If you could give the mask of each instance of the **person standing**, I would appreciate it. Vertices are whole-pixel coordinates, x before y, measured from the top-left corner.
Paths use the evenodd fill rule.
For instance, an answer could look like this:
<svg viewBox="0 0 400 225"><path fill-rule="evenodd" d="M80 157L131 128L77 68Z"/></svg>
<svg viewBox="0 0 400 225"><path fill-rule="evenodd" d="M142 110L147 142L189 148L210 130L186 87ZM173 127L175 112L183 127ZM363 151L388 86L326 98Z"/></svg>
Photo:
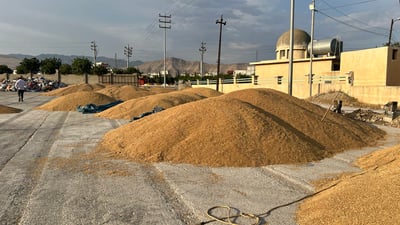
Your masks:
<svg viewBox="0 0 400 225"><path fill-rule="evenodd" d="M26 83L22 76L20 77L19 77L15 84L15 88L17 91L19 99L19 102L23 102L24 94L26 87Z"/></svg>

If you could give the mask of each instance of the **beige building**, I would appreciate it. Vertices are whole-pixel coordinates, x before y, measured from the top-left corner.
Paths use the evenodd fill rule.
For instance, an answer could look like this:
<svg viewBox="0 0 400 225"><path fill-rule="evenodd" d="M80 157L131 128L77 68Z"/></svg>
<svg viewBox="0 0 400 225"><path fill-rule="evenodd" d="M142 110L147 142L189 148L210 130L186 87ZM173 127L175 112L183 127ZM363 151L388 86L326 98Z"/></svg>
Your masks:
<svg viewBox="0 0 400 225"><path fill-rule="evenodd" d="M356 98L362 102L374 104L385 104L390 101L400 101L400 58L399 47L387 47L389 46L353 51L343 52L343 43L335 38L326 40L314 40L313 45L313 56L310 60L311 38L307 32L297 29L294 30L293 51L292 95L299 98L306 98L314 95L331 91L342 91ZM231 84L227 84L220 80L220 92L227 93L233 91L250 88L272 88L287 93L289 88L288 80L290 44L290 35L289 31L282 34L278 39L276 43L276 59L251 62L250 66L254 67L254 76L251 83L242 83L236 80ZM207 82L207 84L194 84L194 87L205 87L214 88L215 83ZM310 85L309 80L311 69L313 74L312 85Z"/></svg>
<svg viewBox="0 0 400 225"><path fill-rule="evenodd" d="M292 79L293 91L293 95L302 98L309 97L310 93L313 95L334 89L346 92L350 92L350 88L358 86L363 87L368 86L373 87L400 86L400 58L398 52L399 48L387 47L383 47L353 51L343 52L343 43L337 39L323 40L314 40L313 45L313 56L310 60L310 45L311 39L307 32L297 29L294 30L293 51L293 75ZM259 84L263 84L267 85L268 81L270 87L284 92L288 92L288 80L290 43L290 34L289 31L282 34L278 39L276 43L276 60L267 60L249 63L255 67L255 73ZM313 76L313 83L310 87L309 80L311 69Z"/></svg>

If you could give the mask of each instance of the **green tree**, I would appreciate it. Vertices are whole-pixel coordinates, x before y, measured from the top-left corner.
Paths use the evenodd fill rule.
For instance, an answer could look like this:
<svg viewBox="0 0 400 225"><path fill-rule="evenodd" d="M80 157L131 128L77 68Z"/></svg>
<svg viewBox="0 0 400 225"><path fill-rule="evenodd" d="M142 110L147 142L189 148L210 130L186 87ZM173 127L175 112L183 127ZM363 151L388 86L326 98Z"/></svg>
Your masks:
<svg viewBox="0 0 400 225"><path fill-rule="evenodd" d="M62 64L61 59L57 58L45 58L47 59L43 59L41 62L40 68L42 73L47 74L55 74L57 69L59 69L61 65Z"/></svg>
<svg viewBox="0 0 400 225"><path fill-rule="evenodd" d="M10 74L14 71L11 69L6 65L0 65L0 74L5 74L3 73Z"/></svg>
<svg viewBox="0 0 400 225"><path fill-rule="evenodd" d="M140 73L140 71L134 67L128 67L125 71L126 74L129 74Z"/></svg>
<svg viewBox="0 0 400 225"><path fill-rule="evenodd" d="M85 73L89 74L91 73L92 63L89 59L85 58L81 58L79 57L74 59L71 66L72 68L72 73L77 74L85 74Z"/></svg>
<svg viewBox="0 0 400 225"><path fill-rule="evenodd" d="M20 75L20 72L25 74L28 73L30 74L30 78L32 79L32 75L38 73L40 70L40 62L36 57L28 59L29 58L24 58L23 60L17 68L17 71Z"/></svg>
<svg viewBox="0 0 400 225"><path fill-rule="evenodd" d="M107 68L103 66L97 66L93 68L93 73L97 75L101 75L109 73L108 72Z"/></svg>
<svg viewBox="0 0 400 225"><path fill-rule="evenodd" d="M62 64L59 69L60 74L65 74L63 75L68 74L72 74L72 69L71 65L67 64Z"/></svg>

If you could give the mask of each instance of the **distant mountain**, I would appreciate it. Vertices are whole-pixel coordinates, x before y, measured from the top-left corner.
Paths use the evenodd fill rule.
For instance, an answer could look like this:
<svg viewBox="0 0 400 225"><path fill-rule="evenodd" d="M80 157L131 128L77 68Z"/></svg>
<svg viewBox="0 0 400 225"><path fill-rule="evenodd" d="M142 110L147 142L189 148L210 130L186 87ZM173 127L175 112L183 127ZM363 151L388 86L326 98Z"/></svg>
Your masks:
<svg viewBox="0 0 400 225"><path fill-rule="evenodd" d="M35 57L41 60L48 58L58 58L62 60L62 63L68 64L72 64L73 60L78 57L84 57L92 60L92 58L85 56L80 56L74 55L70 56L54 54L41 54L36 56L20 54L11 54L7 55L0 55L0 65L7 65L9 68L14 69L17 67L24 58L31 58ZM172 75L188 73L191 74L196 73L200 73L200 61L188 61L181 59L172 57L166 59L166 68L169 72ZM164 70L164 60L159 60L155 61L146 62L138 61L130 62L130 66L135 66L142 72L146 74L149 73L158 73ZM116 63L115 59L111 58L103 57L98 57L96 62L103 62L108 64L112 67L115 67L115 63L118 68L126 68L126 60L118 59ZM246 70L248 65L247 63L238 63L236 64L221 64L220 69L221 73L225 73L229 70ZM217 69L217 65L204 63L203 66L203 73L216 73Z"/></svg>
<svg viewBox="0 0 400 225"><path fill-rule="evenodd" d="M169 73L173 75L187 73L191 74L200 72L200 61L186 61L182 59L176 58L171 57L166 59L166 69ZM145 73L157 73L164 70L164 60L156 60L158 61L146 62L136 67L142 72ZM220 72L225 73L229 70L246 70L248 65L247 63L240 63L236 64L220 64ZM203 73L217 73L217 64L211 64L203 63Z"/></svg>
<svg viewBox="0 0 400 225"><path fill-rule="evenodd" d="M35 57L40 60L42 60L48 58L57 58L61 59L62 63L65 64L72 64L73 60L78 57L83 58L87 58L93 61L93 57L82 56L74 55L69 56L65 55L53 54L42 54L35 56L31 55L19 54L10 54L8 55L0 55L0 64L5 64L9 66L11 68L15 69L15 66L19 65L19 61L20 62L25 58L31 58ZM117 59L117 62L114 58L102 57L104 56L100 56L95 60L98 62L102 62L107 64L111 66L112 67L125 68L127 64L126 61L127 60ZM14 66L9 65L5 63L3 63L3 57L10 57L18 60L18 63ZM142 61L132 61L134 62L130 62L130 66L135 66L139 65L143 63Z"/></svg>

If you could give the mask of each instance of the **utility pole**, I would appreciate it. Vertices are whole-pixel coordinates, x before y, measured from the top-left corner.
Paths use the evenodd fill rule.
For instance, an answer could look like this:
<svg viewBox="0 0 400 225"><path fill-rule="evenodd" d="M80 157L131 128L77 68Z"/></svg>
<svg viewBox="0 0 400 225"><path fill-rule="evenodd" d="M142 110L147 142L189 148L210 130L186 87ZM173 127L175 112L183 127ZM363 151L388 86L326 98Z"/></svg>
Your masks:
<svg viewBox="0 0 400 225"><path fill-rule="evenodd" d="M216 21L217 22L215 23L220 25L219 40L218 54L217 63L217 78L216 87L216 91L219 91L219 84L220 74L219 76L220 70L220 63L221 47L222 31L222 25L226 26L226 20L224 23L223 19L223 15L221 15L220 19Z"/></svg>
<svg viewBox="0 0 400 225"><path fill-rule="evenodd" d="M115 57L114 59L115 61L114 60L115 66L116 69L117 67L117 53L115 53Z"/></svg>
<svg viewBox="0 0 400 225"><path fill-rule="evenodd" d="M171 15L163 15L159 14L159 28L164 29L164 73L164 85L163 83L164 89L166 86L166 31L167 29L171 29Z"/></svg>
<svg viewBox="0 0 400 225"><path fill-rule="evenodd" d="M129 46L129 43L126 47L125 45L124 51L124 55L127 56L127 68L129 68L129 59L132 55L133 51L133 48Z"/></svg>
<svg viewBox="0 0 400 225"><path fill-rule="evenodd" d="M391 46L391 42L392 36L393 25L395 21L399 21L400 19L400 18L395 18L397 19L392 19L391 22L390 30L389 37L388 46L390 47Z"/></svg>
<svg viewBox="0 0 400 225"><path fill-rule="evenodd" d="M201 53L201 57L200 70L201 78L203 78L203 57L206 50L205 44L207 43L202 42L201 44L201 48L200 46L199 50Z"/></svg>
<svg viewBox="0 0 400 225"><path fill-rule="evenodd" d="M290 38L289 63L288 83L288 93L291 97L292 95L292 89L293 83L292 85L293 79L293 58L294 34L294 16L295 0L291 0L291 4L290 23Z"/></svg>
<svg viewBox="0 0 400 225"><path fill-rule="evenodd" d="M313 82L313 50L314 34L314 30L315 12L315 0L312 0L312 2L309 6L309 8L311 11L312 16L311 17L311 34L310 53L310 65L309 82L309 94L310 98L312 96Z"/></svg>
<svg viewBox="0 0 400 225"><path fill-rule="evenodd" d="M97 52L97 46L95 42L96 41L92 41L91 43L91 47L90 45L92 52L93 50L94 60L94 67L96 67Z"/></svg>

